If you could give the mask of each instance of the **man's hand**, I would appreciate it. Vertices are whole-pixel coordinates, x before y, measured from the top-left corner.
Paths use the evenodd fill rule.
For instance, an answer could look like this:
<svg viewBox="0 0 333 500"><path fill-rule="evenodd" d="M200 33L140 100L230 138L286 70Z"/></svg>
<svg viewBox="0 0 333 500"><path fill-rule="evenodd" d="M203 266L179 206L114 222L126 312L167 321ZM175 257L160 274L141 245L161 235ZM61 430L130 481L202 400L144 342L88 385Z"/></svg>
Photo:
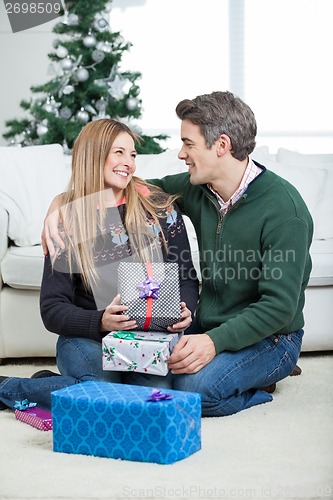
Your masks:
<svg viewBox="0 0 333 500"><path fill-rule="evenodd" d="M52 257L55 253L54 240L61 249L65 249L64 243L60 236L58 227L61 220L60 205L61 195L57 195L52 201L44 220L44 224L42 234L41 236L42 240L42 246L45 257L49 252Z"/></svg>
<svg viewBox="0 0 333 500"><path fill-rule="evenodd" d="M111 303L105 310L102 317L100 327L100 331L105 332L123 330L129 330L133 329L137 327L136 320L130 320L127 315L120 314L128 309L128 307L120 304L120 294L118 294Z"/></svg>
<svg viewBox="0 0 333 500"><path fill-rule="evenodd" d="M211 361L216 355L215 345L211 339L207 334L196 334L192 335L183 335L176 345L169 359L169 363L168 364L169 368L173 374L187 374L196 373Z"/></svg>
<svg viewBox="0 0 333 500"><path fill-rule="evenodd" d="M181 302L181 312L182 320L177 323L173 324L173 325L168 327L168 331L171 333L178 333L182 332L188 328L191 325L192 321L192 315L190 310L186 307L186 303L185 302Z"/></svg>

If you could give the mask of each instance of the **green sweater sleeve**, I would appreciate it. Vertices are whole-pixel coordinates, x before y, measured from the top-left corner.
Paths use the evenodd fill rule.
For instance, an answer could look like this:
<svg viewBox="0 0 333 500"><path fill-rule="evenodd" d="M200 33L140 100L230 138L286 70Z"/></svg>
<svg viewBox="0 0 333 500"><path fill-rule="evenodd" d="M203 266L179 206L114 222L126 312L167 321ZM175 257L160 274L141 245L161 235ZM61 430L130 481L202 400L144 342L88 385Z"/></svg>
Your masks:
<svg viewBox="0 0 333 500"><path fill-rule="evenodd" d="M182 196L187 187L189 183L189 173L181 173L179 174L175 174L161 178L149 179L145 181L149 183L159 187L165 192L171 194L179 194L180 197L177 200L177 205L181 213L187 215L184 209L183 200Z"/></svg>

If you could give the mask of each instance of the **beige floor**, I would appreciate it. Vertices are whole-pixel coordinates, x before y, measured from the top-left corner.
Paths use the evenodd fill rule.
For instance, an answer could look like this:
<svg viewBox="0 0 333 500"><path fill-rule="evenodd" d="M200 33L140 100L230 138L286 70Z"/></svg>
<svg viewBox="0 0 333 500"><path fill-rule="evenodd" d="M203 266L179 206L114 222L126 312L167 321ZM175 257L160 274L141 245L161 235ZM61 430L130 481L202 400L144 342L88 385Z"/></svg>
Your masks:
<svg viewBox="0 0 333 500"><path fill-rule="evenodd" d="M87 456L53 453L52 448L52 432L43 432L17 421L11 411L0 411L0 499L41 499L45 500L153 498L162 499L272 498L317 499L332 498L333 460L333 354L310 355L303 354L299 363L303 370L301 377L290 377L279 383L272 403L258 406L229 417L202 419L202 449L186 459L171 465L132 462ZM13 361L0 366L0 375L30 376L35 370L45 367L54 368L51 360L30 363Z"/></svg>

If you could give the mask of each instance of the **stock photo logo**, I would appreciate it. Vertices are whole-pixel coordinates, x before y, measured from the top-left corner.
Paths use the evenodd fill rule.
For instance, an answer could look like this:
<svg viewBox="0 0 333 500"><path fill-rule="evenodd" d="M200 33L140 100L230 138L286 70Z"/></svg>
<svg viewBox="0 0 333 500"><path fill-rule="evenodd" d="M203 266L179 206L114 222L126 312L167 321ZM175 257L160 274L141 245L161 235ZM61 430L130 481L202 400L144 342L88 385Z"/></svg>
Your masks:
<svg viewBox="0 0 333 500"><path fill-rule="evenodd" d="M39 1L11 1L3 0L5 7L8 16L12 31L14 33L20 32L30 28L35 27L48 22L62 15L63 11L63 7L61 1L57 0Z"/></svg>

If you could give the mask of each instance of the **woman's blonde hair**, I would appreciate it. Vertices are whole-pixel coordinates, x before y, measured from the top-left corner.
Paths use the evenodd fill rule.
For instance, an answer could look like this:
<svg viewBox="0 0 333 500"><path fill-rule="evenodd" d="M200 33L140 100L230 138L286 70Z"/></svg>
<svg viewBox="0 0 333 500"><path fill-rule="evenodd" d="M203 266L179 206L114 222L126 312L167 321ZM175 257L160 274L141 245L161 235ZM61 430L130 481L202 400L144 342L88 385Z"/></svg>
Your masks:
<svg viewBox="0 0 333 500"><path fill-rule="evenodd" d="M136 142L140 141L140 137L129 129L125 124L111 119L100 119L88 123L81 131L74 144L72 155L72 173L67 190L62 196L62 216L65 233L70 274L76 268L76 272L80 272L86 288L91 288L92 280L95 284L98 280L95 267L93 251L94 247L93 243L98 234L102 234L106 211L103 193L104 187L104 166L111 147L118 135L125 132ZM163 191L137 177L133 176L125 190L126 206L125 225L131 244L132 253L136 252L142 261L148 261L151 257L148 241L150 234L147 223L147 215L153 218L155 224L159 225L159 218L163 212L170 209L177 196L166 195ZM149 187L150 194L145 196L143 186ZM161 235L163 243L166 248L166 241L162 230Z"/></svg>

